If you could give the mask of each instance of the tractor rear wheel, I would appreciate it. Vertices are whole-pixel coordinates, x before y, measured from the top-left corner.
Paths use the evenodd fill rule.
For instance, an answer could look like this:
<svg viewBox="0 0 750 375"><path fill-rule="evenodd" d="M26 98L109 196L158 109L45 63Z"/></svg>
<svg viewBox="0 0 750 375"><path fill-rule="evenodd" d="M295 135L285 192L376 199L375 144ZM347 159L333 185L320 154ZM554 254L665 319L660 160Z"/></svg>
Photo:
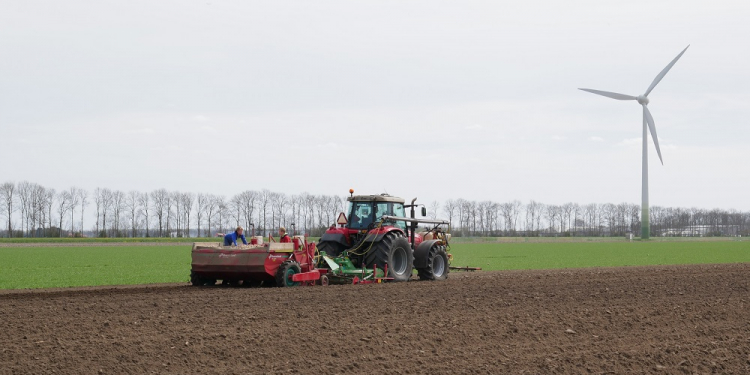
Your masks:
<svg viewBox="0 0 750 375"><path fill-rule="evenodd" d="M344 249L344 245L337 242L327 241L325 242L321 242L317 244L317 248L319 252L326 252L327 257L338 257Z"/></svg>
<svg viewBox="0 0 750 375"><path fill-rule="evenodd" d="M284 261L280 266L277 271L275 277L277 287L288 287L297 286L301 283L292 281L292 275L296 274L301 272L301 268L298 262L292 261Z"/></svg>
<svg viewBox="0 0 750 375"><path fill-rule="evenodd" d="M413 265L413 255L411 247L407 239L401 236L396 232L390 232L385 235L381 241L374 243L369 252L364 255L364 263L367 268L371 268L376 265L381 269L385 269L386 264L388 269L388 273L387 277L391 277L396 281L406 281L410 279L412 275Z"/></svg>
<svg viewBox="0 0 750 375"><path fill-rule="evenodd" d="M427 266L424 268L418 268L418 277L422 280L445 280L448 276L449 270L449 266L447 253L444 245L434 244L430 250L427 257Z"/></svg>

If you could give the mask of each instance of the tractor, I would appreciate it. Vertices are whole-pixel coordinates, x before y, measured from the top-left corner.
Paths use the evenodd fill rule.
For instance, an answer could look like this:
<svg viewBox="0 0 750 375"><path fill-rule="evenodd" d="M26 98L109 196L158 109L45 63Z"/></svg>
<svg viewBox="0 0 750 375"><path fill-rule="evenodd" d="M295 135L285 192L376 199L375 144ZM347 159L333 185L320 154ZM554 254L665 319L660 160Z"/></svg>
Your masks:
<svg viewBox="0 0 750 375"><path fill-rule="evenodd" d="M433 220L415 217L416 197L407 206L404 199L385 194L377 195L353 195L354 191L350 190L347 211L339 214L337 222L327 229L318 242L317 248L322 258L348 258L354 267L364 269L379 269L385 272L384 279L396 281L406 281L410 279L415 268L419 278L423 280L445 280L448 276L451 257L448 252L448 242L451 236L442 229L440 225L449 225L446 220ZM418 224L429 225L425 230L417 231ZM426 208L421 206L421 215L426 217ZM406 209L410 209L410 216L406 217Z"/></svg>
<svg viewBox="0 0 750 375"><path fill-rule="evenodd" d="M252 236L250 245L234 246L224 246L220 243L197 242L193 244L190 282L196 286L213 285L219 280L228 285L271 285L280 286L344 284L349 283L358 284L379 283L385 281L408 281L416 268L419 279L427 280L444 280L448 276L451 257L447 250L450 235L440 227L449 223L443 220L432 220L415 217L416 197L406 206L403 199L384 194L355 196L351 189L347 213L340 213L337 222L327 229L317 244L307 241L307 236L294 236L292 243L263 243L262 238ZM429 225L422 231L417 231L417 224ZM426 216L426 209L422 205L422 216ZM410 209L410 217L406 217L405 209Z"/></svg>

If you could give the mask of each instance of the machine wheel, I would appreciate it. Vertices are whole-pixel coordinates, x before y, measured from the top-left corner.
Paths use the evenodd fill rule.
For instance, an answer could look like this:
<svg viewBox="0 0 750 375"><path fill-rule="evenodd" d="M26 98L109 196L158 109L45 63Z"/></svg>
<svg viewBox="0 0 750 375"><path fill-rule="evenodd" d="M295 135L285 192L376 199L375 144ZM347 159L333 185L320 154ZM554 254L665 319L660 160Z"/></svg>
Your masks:
<svg viewBox="0 0 750 375"><path fill-rule="evenodd" d="M421 280L443 280L447 279L449 271L449 266L447 253L444 246L442 245L435 244L430 250L428 254L427 265L425 268L417 268L418 275Z"/></svg>
<svg viewBox="0 0 750 375"><path fill-rule="evenodd" d="M325 242L321 242L317 244L317 248L319 252L326 252L327 256L332 257L338 257L343 250L344 250L344 246L337 242L327 241Z"/></svg>
<svg viewBox="0 0 750 375"><path fill-rule="evenodd" d="M329 284L329 280L327 276L325 275L321 275L319 282L320 285L323 286L328 286Z"/></svg>
<svg viewBox="0 0 750 375"><path fill-rule="evenodd" d="M191 271L191 283L194 287L195 286L214 285L216 283L216 279L211 279L205 278Z"/></svg>
<svg viewBox="0 0 750 375"><path fill-rule="evenodd" d="M368 253L364 255L365 267L372 268L375 264L379 269L384 269L386 264L388 265L388 273L387 277L391 277L396 281L406 281L410 279L412 275L413 263L413 252L407 239L403 237L398 233L390 232L383 237L382 240L374 244Z"/></svg>
<svg viewBox="0 0 750 375"><path fill-rule="evenodd" d="M205 282L203 278L194 272L192 271L191 270L190 281L193 286L200 286L204 285Z"/></svg>
<svg viewBox="0 0 750 375"><path fill-rule="evenodd" d="M288 287L297 286L301 284L298 282L293 282L291 279L293 275L301 272L301 268L298 262L291 261L284 261L278 269L275 276L276 282L277 287Z"/></svg>

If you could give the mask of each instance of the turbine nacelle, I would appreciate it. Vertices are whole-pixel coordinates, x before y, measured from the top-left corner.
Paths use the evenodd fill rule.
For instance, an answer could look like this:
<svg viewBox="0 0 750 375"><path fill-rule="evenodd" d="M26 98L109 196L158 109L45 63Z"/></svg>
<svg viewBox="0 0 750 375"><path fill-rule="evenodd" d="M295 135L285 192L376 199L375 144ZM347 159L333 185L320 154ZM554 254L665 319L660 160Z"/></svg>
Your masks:
<svg viewBox="0 0 750 375"><path fill-rule="evenodd" d="M649 103L649 98L644 95L640 95L636 97L637 102L642 105L648 105Z"/></svg>

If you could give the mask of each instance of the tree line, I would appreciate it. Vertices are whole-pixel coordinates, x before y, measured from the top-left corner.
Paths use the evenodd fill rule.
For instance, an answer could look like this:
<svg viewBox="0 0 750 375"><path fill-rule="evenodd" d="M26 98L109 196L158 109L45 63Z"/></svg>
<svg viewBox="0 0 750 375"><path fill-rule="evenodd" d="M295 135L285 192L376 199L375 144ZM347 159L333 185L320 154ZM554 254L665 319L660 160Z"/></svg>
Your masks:
<svg viewBox="0 0 750 375"><path fill-rule="evenodd" d="M461 199L449 199L441 206L439 202L433 202L429 210L433 213L442 212L450 222L454 224L453 233L460 236L588 236L624 236L631 232L635 236L640 235L640 223L641 209L640 205L629 203L580 204L571 202L559 205L531 201L525 204L517 200L501 203L490 201L473 201ZM735 210L688 208L679 208L652 206L650 210L650 221L652 236L750 236L750 212L742 212Z"/></svg>
<svg viewBox="0 0 750 375"><path fill-rule="evenodd" d="M0 235L6 237L76 237L90 236L105 237L210 237L219 232L231 231L239 225L249 229L253 224L258 235L267 235L281 226L292 226L299 232L319 234L335 220L336 215L344 209L345 199L335 196L308 194L288 195L267 190L256 191L248 190L230 197L220 195L173 191L159 189L149 192L111 190L107 188L96 188L91 192L75 187L60 191L24 181L19 183L7 182L0 185L0 217L4 217L5 225ZM93 222L86 222L88 210L94 218Z"/></svg>
<svg viewBox="0 0 750 375"><path fill-rule="evenodd" d="M81 237L86 236L109 237L208 237L231 230L238 225L249 228L254 224L257 235L267 236L281 226L293 226L297 232L318 236L335 221L338 214L345 209L346 197L304 193L292 195L264 190L247 190L233 196L174 191L159 189L148 192L111 190L107 188L97 188L91 191L75 187L59 191L23 180L19 183L7 182L0 185L0 218L4 218L4 227L0 232L1 237ZM630 232L639 234L641 209L639 205L628 203L583 204L571 203L557 205L531 201L525 204L517 200L502 202L449 199L442 203L435 201L427 205L431 217L449 219L453 234L459 236L623 236ZM656 207L650 209L652 232L655 236L732 236L750 234L750 213L735 210Z"/></svg>

